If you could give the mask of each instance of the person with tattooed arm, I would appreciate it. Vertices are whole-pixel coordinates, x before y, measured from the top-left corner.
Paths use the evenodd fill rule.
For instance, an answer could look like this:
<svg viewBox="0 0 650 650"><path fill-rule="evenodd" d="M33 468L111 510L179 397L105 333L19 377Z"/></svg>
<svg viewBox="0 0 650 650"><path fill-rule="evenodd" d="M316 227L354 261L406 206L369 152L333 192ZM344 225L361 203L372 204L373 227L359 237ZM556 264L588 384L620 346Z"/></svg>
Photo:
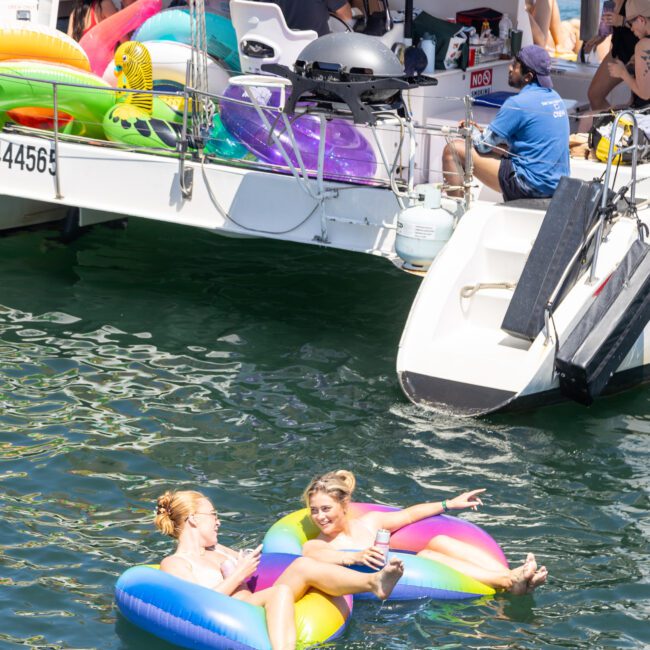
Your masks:
<svg viewBox="0 0 650 650"><path fill-rule="evenodd" d="M641 108L650 104L650 0L627 0L626 7L626 24L639 40L635 47L634 55L631 61L626 65L617 59L608 64L611 77L622 79L632 91L633 95L632 108Z"/></svg>

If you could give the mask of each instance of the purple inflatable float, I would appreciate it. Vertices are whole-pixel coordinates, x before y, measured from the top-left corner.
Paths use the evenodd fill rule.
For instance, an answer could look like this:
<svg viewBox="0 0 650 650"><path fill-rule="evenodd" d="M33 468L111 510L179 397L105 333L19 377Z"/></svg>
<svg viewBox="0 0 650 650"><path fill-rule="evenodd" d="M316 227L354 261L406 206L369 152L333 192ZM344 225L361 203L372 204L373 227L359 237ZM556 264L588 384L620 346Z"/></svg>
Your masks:
<svg viewBox="0 0 650 650"><path fill-rule="evenodd" d="M352 125L345 120L334 119L327 122L324 162L324 177L331 180L368 180L374 176L376 169L376 158L371 143ZM286 162L278 147L269 136L269 132L254 106L222 101L220 108L221 119L227 130L260 159L272 164L286 167ZM312 115L304 114L292 120L293 132L304 163L309 173L315 175L318 167L318 153L320 138L320 119ZM267 118L292 163L299 168L297 158L292 146L290 136L285 130L283 121L277 119L279 113L272 111L264 111ZM261 106L279 106L280 91L276 89L253 88L254 92ZM225 92L225 97L251 103L244 87L230 85Z"/></svg>

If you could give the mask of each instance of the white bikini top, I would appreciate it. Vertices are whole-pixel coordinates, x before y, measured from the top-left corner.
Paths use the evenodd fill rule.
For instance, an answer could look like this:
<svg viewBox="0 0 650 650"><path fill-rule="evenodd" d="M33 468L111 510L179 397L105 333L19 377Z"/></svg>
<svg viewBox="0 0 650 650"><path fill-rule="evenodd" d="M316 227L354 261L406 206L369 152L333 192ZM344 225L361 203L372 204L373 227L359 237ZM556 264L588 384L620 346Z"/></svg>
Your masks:
<svg viewBox="0 0 650 650"><path fill-rule="evenodd" d="M187 554L177 552L175 557L180 557L188 562L191 567L194 580L195 583L208 588L213 589L223 582L224 578L222 573L220 570L207 567L203 565L199 565ZM215 549L214 551L228 558L228 555Z"/></svg>

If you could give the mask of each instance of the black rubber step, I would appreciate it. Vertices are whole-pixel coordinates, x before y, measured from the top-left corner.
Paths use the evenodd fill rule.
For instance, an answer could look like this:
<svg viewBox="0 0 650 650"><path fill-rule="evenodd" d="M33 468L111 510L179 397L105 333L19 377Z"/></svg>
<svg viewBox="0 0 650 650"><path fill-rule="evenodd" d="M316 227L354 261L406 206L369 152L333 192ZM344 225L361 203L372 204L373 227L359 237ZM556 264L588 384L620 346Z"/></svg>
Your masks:
<svg viewBox="0 0 650 650"><path fill-rule="evenodd" d="M650 246L640 241L636 241L597 296L583 317L559 348L555 365L560 379L560 390L564 396L587 405L591 404L607 385L614 373L637 340L650 319ZM643 365L642 354L637 365Z"/></svg>
<svg viewBox="0 0 650 650"><path fill-rule="evenodd" d="M587 182L569 177L562 177L548 207L537 237L525 265L503 320L501 328L513 336L533 341L544 326L544 310L571 259L584 244L585 237L597 219L603 185L596 181ZM581 273L572 273L569 279L572 286ZM569 290L565 281L564 291Z"/></svg>

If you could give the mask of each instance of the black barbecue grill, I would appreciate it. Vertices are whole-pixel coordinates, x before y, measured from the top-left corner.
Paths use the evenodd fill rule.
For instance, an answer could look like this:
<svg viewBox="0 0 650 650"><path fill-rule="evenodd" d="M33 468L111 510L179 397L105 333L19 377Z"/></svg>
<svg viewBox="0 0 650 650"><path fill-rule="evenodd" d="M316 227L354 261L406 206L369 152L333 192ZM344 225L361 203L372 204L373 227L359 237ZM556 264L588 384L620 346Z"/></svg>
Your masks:
<svg viewBox="0 0 650 650"><path fill-rule="evenodd" d="M379 38L355 33L334 33L323 36L308 44L302 51L292 69L278 64L263 64L262 70L287 78L292 84L292 91L285 104L284 113L294 114L297 101L308 102L319 110L341 115L341 104L346 106L355 123L375 125L378 114L388 110L396 111L406 118L406 110L402 97L402 90L438 84L434 78L419 75L409 76L405 75L402 65L393 52Z"/></svg>

